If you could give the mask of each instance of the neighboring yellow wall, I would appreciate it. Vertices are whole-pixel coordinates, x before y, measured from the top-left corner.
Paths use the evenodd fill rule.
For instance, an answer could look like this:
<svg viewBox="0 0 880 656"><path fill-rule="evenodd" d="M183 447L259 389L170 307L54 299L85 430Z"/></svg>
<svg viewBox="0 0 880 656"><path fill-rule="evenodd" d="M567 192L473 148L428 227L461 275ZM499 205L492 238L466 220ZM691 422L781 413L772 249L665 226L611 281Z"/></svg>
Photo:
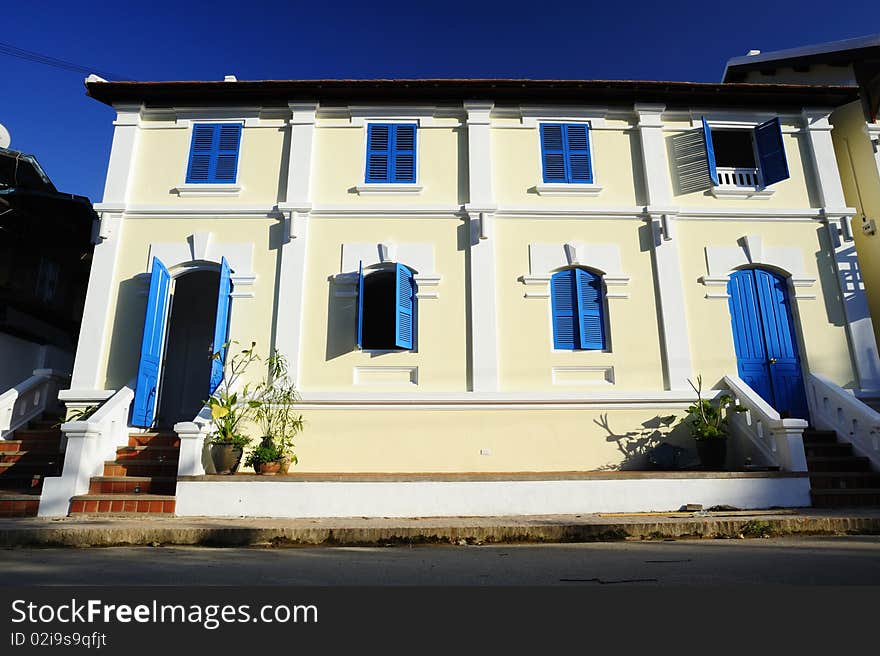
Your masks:
<svg viewBox="0 0 880 656"><path fill-rule="evenodd" d="M436 127L419 127L417 134L417 184L424 186L421 194L359 195L354 187L365 183L366 143L366 126L352 127L346 119L321 119L315 131L313 150L313 202L317 205L351 204L365 207L390 204L448 206L466 202L467 168L466 128L456 126L459 121L436 119Z"/></svg>
<svg viewBox="0 0 880 656"><path fill-rule="evenodd" d="M172 190L185 183L192 133L191 129L177 128L143 129L139 131L129 202L133 204L212 205L248 204L264 205L269 209L283 197L279 192L281 182L286 185L286 177L282 182L280 177L285 127L247 127L242 130L240 154L236 184L241 185L242 191L238 197L180 197Z"/></svg>
<svg viewBox="0 0 880 656"><path fill-rule="evenodd" d="M501 386L504 391L543 390L598 392L621 390L663 390L663 378L648 229L642 220L526 219L499 219L495 221L494 239L496 252L498 349ZM568 242L584 242L588 244L615 244L619 249L622 272L630 277L629 285L611 290L629 294L629 298L607 299L611 351L553 351L550 298L524 298L526 292L549 292L549 286L524 285L519 278L529 273L529 243L562 244ZM611 385L553 385L552 367L585 367L613 367L615 384Z"/></svg>
<svg viewBox="0 0 880 656"><path fill-rule="evenodd" d="M871 314L874 319L875 338L880 344L880 178L873 146L865 130L866 123L861 104L857 101L837 109L830 117L834 127L832 135L847 206L855 208L859 211L852 221L854 238ZM876 222L877 233L873 235L863 234L861 217L862 213Z"/></svg>
<svg viewBox="0 0 880 656"><path fill-rule="evenodd" d="M257 278L251 288L254 298L233 298L231 308L230 339L239 341L244 346L256 340L258 352L264 357L268 354L273 313L276 252L270 249L270 229L278 222L270 219L251 218L246 220L224 219L125 219L116 275L117 294L107 311L112 321L100 371L105 373L104 389L118 389L136 376L145 316L148 282L139 276L147 271L150 242L177 242L185 244L188 236L196 232L211 232L214 243L254 242L253 272ZM256 369L249 374L255 381L263 372Z"/></svg>
<svg viewBox="0 0 880 656"><path fill-rule="evenodd" d="M639 204L641 181L640 149L638 136L625 121L607 120L606 127L615 129L590 129L592 163L595 183L604 188L597 197L576 196L560 197L538 195L534 186L543 183L540 138L540 128L510 127L520 122L509 120L493 121L492 146L494 183L497 202L502 206L557 207L584 207L613 205L632 207Z"/></svg>
<svg viewBox="0 0 880 656"><path fill-rule="evenodd" d="M393 390L465 391L467 383L466 323L463 230L461 218L436 216L411 219L316 217L310 222L303 317L303 341L300 386L310 391L345 390L379 394ZM433 243L435 273L442 277L439 285L425 290L440 295L435 299L422 298L417 301L417 350L372 354L357 350L355 343L356 323L356 299L352 297L335 297L334 291L345 289L330 282L329 278L340 273L342 244L360 242ZM418 367L418 384L354 385L354 367ZM372 377L377 382L381 372Z"/></svg>
<svg viewBox="0 0 880 656"><path fill-rule="evenodd" d="M855 382L845 328L845 321L834 272L829 262L823 257L821 267L817 260L817 254L828 248L819 239L824 226L818 223L806 222L775 222L769 221L751 221L746 225L733 222L677 221L677 237L682 258L682 269L694 375L702 374L705 387L716 386L727 373L736 373L737 369L728 300L723 298L706 298L707 292L720 293L724 288L704 286L699 279L707 274L704 246L736 247L738 239L747 234L762 236L764 249L779 247L799 248L802 252L806 276L818 279L812 287L799 289L804 295L813 294L815 299L790 299L799 336L802 362L812 371L823 374L842 386L852 387Z"/></svg>
<svg viewBox="0 0 880 656"><path fill-rule="evenodd" d="M756 209L783 208L806 208L818 206L818 202L811 196L811 189L814 185L808 145L805 134L797 133L785 133L786 128L803 128L800 124L782 122L784 147L790 175L788 179L778 182L766 188L775 192L769 199L735 199L715 198L710 191L697 191L681 194L677 177L673 143L673 137L680 132L665 132L672 184L674 203L685 206Z"/></svg>
<svg viewBox="0 0 880 656"><path fill-rule="evenodd" d="M666 441L693 448L693 440L679 427L672 436L667 428L656 428L658 416L683 415L683 410L667 407L635 410L567 408L549 409L482 409L468 410L430 409L307 409L303 411L305 429L295 440L298 463L293 470L304 472L472 472L583 471L639 467L645 464L644 451ZM489 455L480 455L481 449L489 450Z"/></svg>
<svg viewBox="0 0 880 656"><path fill-rule="evenodd" d="M774 67L773 75L766 75L758 71L749 71L743 81L747 83L765 84L769 83L780 84L833 85L855 85L855 77L852 66L832 66L825 64L811 64L807 71L796 71L790 67L775 68L773 61L767 66Z"/></svg>

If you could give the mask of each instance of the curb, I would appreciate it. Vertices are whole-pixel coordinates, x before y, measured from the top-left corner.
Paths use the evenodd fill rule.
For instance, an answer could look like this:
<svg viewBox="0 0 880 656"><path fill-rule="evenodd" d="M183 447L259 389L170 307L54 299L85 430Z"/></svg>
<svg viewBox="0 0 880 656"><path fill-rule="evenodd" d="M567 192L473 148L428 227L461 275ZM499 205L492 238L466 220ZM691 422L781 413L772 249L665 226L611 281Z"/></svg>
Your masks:
<svg viewBox="0 0 880 656"><path fill-rule="evenodd" d="M0 528L0 547L78 547L144 546L267 547L304 546L375 546L433 544L570 543L636 540L715 539L799 536L880 534L880 517L763 517L678 519L674 521L641 521L589 523L517 523L469 524L427 527L408 525L369 527L354 526L312 527L303 526L287 527L112 526L105 523L99 526L69 524L65 526L28 526Z"/></svg>

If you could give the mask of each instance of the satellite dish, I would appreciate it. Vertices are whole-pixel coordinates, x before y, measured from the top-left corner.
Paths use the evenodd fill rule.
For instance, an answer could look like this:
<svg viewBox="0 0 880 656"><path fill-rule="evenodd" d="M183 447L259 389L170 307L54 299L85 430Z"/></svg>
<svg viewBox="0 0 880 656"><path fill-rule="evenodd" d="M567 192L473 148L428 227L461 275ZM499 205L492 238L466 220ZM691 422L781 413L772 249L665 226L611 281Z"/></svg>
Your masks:
<svg viewBox="0 0 880 656"><path fill-rule="evenodd" d="M7 129L0 123L0 147L4 148L8 148L11 142L11 137Z"/></svg>

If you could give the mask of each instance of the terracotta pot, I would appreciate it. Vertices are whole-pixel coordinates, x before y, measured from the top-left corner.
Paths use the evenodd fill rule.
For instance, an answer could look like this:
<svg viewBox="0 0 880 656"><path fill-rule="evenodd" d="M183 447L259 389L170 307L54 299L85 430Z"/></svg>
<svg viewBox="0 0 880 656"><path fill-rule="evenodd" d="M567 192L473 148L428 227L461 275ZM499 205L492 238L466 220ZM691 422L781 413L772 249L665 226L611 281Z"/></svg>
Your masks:
<svg viewBox="0 0 880 656"><path fill-rule="evenodd" d="M274 461L270 462L259 462L259 474L264 475L276 475L280 470L282 465L281 461Z"/></svg>
<svg viewBox="0 0 880 656"><path fill-rule="evenodd" d="M217 474L232 474L236 472L241 461L243 449L231 443L211 444L211 457Z"/></svg>
<svg viewBox="0 0 880 656"><path fill-rule="evenodd" d="M286 456L280 461L280 467L279 474L285 475L288 474L291 463L291 459Z"/></svg>
<svg viewBox="0 0 880 656"><path fill-rule="evenodd" d="M724 470L726 459L727 445L728 437L714 438L700 440L696 440L696 447L698 455L700 459L702 469L711 470Z"/></svg>

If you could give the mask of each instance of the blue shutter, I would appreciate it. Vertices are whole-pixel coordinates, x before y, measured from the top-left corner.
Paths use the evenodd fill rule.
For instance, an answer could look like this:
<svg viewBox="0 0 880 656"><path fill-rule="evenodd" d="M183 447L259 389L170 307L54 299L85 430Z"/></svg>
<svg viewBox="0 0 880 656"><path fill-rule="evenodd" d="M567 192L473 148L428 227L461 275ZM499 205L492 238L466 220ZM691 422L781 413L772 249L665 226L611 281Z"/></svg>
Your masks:
<svg viewBox="0 0 880 656"><path fill-rule="evenodd" d="M576 310L577 306L576 295L576 286L574 270L566 270L555 274L551 279L551 300L554 348L572 350L578 347Z"/></svg>
<svg viewBox="0 0 880 656"><path fill-rule="evenodd" d="M393 142L392 181L399 183L414 183L416 179L416 125L392 125Z"/></svg>
<svg viewBox="0 0 880 656"><path fill-rule="evenodd" d="M364 295L364 279L362 261L359 262L357 285L357 303L356 326L356 344L358 349L362 349L363 338L363 317Z"/></svg>
<svg viewBox="0 0 880 656"><path fill-rule="evenodd" d="M603 315L603 292L601 279L597 274L580 269L576 269L577 304L579 324L580 349L601 350L605 348L605 335Z"/></svg>
<svg viewBox="0 0 880 656"><path fill-rule="evenodd" d="M408 268L400 264L396 264L396 308L395 331L395 346L404 349L413 349L414 287L413 275Z"/></svg>
<svg viewBox="0 0 880 656"><path fill-rule="evenodd" d="M711 131L705 117L702 117L702 126L705 148L706 146L707 158L707 163L710 177L714 185L718 185L719 183L713 144L712 140Z"/></svg>
<svg viewBox="0 0 880 656"><path fill-rule="evenodd" d="M783 143L780 123L778 117L754 127L754 137L764 185L765 187L790 177Z"/></svg>
<svg viewBox="0 0 880 656"><path fill-rule="evenodd" d="M214 334L211 355L219 353L219 359L213 359L212 363L209 394L213 394L223 379L224 365L228 348L228 337L231 282L230 276L231 270L225 257L221 259L221 264Z"/></svg>
<svg viewBox="0 0 880 656"><path fill-rule="evenodd" d="M571 124L564 126L566 139L565 144L567 150L568 182L573 183L592 183L592 171L588 132L590 127L585 124Z"/></svg>
<svg viewBox="0 0 880 656"><path fill-rule="evenodd" d="M389 156L391 145L391 126L387 125L368 124L366 180L367 183L382 183L389 182L390 170Z"/></svg>
<svg viewBox="0 0 880 656"><path fill-rule="evenodd" d="M235 183L237 175L237 167L242 126L238 124L196 124L193 128L193 134L186 180L187 183Z"/></svg>
<svg viewBox="0 0 880 656"><path fill-rule="evenodd" d="M154 257L152 263L151 277L144 324L140 357L136 382L136 388L132 408L132 425L144 428L150 427L154 420L157 403L162 354L165 338L165 327L169 308L171 275L161 261Z"/></svg>
<svg viewBox="0 0 880 656"><path fill-rule="evenodd" d="M541 138L543 179L544 183L562 183L567 182L565 162L565 152L563 126L559 124L541 124Z"/></svg>
<svg viewBox="0 0 880 656"><path fill-rule="evenodd" d="M204 183L210 181L211 165L214 154L214 125L194 125L192 137L190 155L186 179L186 183Z"/></svg>

